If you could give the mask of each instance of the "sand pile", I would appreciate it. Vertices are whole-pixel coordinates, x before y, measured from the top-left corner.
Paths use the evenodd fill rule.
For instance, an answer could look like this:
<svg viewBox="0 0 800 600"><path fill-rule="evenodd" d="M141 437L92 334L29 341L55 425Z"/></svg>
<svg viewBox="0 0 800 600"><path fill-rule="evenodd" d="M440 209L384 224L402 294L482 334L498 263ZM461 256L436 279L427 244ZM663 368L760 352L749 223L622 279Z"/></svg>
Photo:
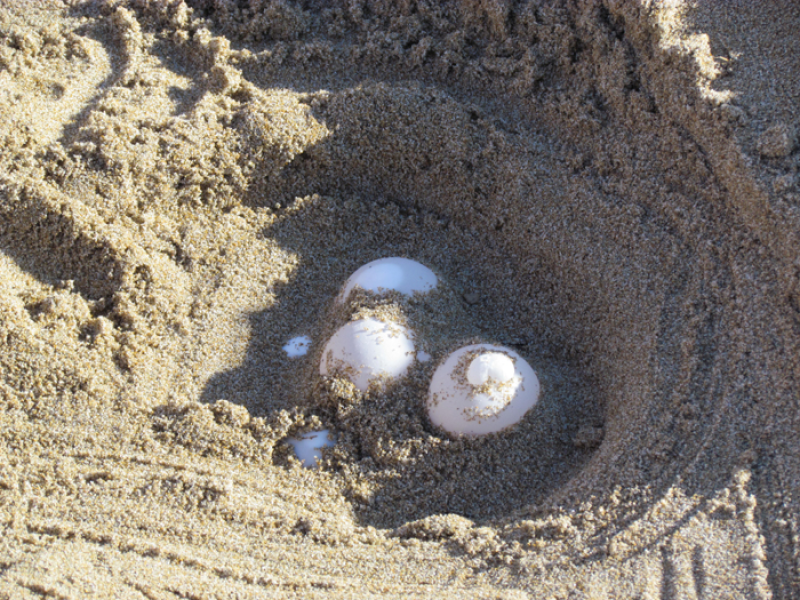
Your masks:
<svg viewBox="0 0 800 600"><path fill-rule="evenodd" d="M724 8L643 1L294 2L287 0L153 0L29 3L18 0L0 6L0 518L0 590L9 597L133 597L791 598L800 586L800 457L797 383L800 379L800 52L794 43L800 11L791 1ZM350 318L334 301L348 275L370 260L390 256L411 257L437 272L442 289L419 297L355 298L359 315L400 315L424 333L432 361L416 363L403 383L361 393L344 379L318 376L319 355L331 333ZM431 425L424 411L425 391L437 364L456 348L477 341L507 345L535 367L543 386L540 401L516 429L478 439L452 439ZM316 471L300 468L285 439L322 426L336 431L338 442ZM299 334L313 339L308 355L290 359L282 346Z"/></svg>

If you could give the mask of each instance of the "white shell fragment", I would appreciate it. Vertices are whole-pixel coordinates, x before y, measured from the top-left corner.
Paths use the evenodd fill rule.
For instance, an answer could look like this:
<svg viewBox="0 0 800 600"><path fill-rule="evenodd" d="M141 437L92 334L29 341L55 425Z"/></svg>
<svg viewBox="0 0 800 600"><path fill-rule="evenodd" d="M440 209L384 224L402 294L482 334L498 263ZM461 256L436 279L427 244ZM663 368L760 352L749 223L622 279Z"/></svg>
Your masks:
<svg viewBox="0 0 800 600"><path fill-rule="evenodd" d="M310 337L303 335L290 339L282 348L289 358L294 358L302 356L306 354L312 342Z"/></svg>
<svg viewBox="0 0 800 600"><path fill-rule="evenodd" d="M413 341L413 333L401 325L381 322L373 318L367 318L347 323L333 335L324 348L320 364L320 375L338 374L347 378L362 392L367 390L371 381L381 376L394 379L404 376L415 360L415 349Z"/></svg>
<svg viewBox="0 0 800 600"><path fill-rule="evenodd" d="M378 294L390 291L396 291L409 296L415 293L426 293L436 287L438 281L436 275L427 267L415 261L400 257L392 257L375 260L361 267L352 274L345 283L340 299L345 301L357 285L366 291Z"/></svg>
<svg viewBox="0 0 800 600"><path fill-rule="evenodd" d="M335 446L335 437L326 429L302 434L297 438L290 438L285 441L292 446L296 456L303 464L307 468L317 468L317 462L321 456L321 449Z"/></svg>
<svg viewBox="0 0 800 600"><path fill-rule="evenodd" d="M512 350L489 344L478 344L464 347L452 353L435 371L429 389L427 408L432 423L453 434L477 436L500 431L517 423L539 400L540 384L535 372L525 360Z"/></svg>

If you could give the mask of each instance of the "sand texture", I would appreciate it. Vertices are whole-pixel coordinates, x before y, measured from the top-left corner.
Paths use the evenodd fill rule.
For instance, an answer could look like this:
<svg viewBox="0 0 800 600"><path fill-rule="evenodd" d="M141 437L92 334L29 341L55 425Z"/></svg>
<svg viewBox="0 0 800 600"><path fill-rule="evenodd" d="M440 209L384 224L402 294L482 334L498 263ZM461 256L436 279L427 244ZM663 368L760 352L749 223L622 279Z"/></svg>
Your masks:
<svg viewBox="0 0 800 600"><path fill-rule="evenodd" d="M0 598L382 598L787 600L800 597L800 8L798 2L607 0L335 0L0 0ZM534 367L542 384L541 399L516 428L479 439L450 437L431 425L425 410L426 389L437 364L458 347L480 342L509 346ZM414 363L403 380L378 383L362 394L343 375L319 376L322 347L339 326L365 316L411 326L431 361ZM346 305L335 301L346 278L364 263L386 256L409 257L434 269L441 284L430 294L371 296L358 289ZM294 460L286 439L322 427L338 436L315 471ZM281 348L299 334L312 338L308 355L291 359Z"/></svg>

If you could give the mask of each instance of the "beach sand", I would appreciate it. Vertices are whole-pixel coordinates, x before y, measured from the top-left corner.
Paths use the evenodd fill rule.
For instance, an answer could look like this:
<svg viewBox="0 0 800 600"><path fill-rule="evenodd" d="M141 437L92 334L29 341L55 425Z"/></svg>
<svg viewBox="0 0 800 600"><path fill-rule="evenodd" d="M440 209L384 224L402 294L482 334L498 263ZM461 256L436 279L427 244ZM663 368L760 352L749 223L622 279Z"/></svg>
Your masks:
<svg viewBox="0 0 800 600"><path fill-rule="evenodd" d="M794 2L508 1L97 0L1 1L0 12L0 598L316 598L791 599L800 594L800 48L800 5ZM516 428L483 438L450 438L427 420L424 398L433 370L452 350L476 341L507 345L540 374L542 398ZM318 375L322 349L337 327L360 315L396 319L411 326L431 361L414 363L406 378L359 393L345 378ZM441 285L427 296L356 297L347 307L335 301L347 276L371 260L390 256L413 258L434 270ZM338 436L316 471L301 467L285 439L322 427ZM281 348L299 334L312 338L308 355L291 359Z"/></svg>

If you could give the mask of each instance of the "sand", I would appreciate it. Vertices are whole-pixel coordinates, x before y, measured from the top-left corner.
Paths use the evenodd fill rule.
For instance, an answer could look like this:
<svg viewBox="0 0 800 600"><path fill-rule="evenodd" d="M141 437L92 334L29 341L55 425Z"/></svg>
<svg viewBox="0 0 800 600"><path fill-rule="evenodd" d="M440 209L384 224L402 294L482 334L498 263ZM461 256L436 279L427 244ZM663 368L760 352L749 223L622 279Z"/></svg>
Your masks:
<svg viewBox="0 0 800 600"><path fill-rule="evenodd" d="M0 14L0 598L685 598L790 599L800 594L800 254L800 7L794 2L510 1L322 2L215 0L2 1ZM427 421L424 398L432 372L451 350L477 341L505 345L524 357L540 375L542 398L516 428L480 439L450 438ZM358 316L393 318L414 328L431 361L415 363L407 378L359 393L345 378L318 376L321 349L337 327ZM412 297L355 295L346 307L334 301L347 277L363 264L388 255L415 259L435 270L442 284L433 294ZM319 427L337 432L317 471L302 468L284 440ZM312 338L308 355L291 359L281 347L299 334Z"/></svg>

